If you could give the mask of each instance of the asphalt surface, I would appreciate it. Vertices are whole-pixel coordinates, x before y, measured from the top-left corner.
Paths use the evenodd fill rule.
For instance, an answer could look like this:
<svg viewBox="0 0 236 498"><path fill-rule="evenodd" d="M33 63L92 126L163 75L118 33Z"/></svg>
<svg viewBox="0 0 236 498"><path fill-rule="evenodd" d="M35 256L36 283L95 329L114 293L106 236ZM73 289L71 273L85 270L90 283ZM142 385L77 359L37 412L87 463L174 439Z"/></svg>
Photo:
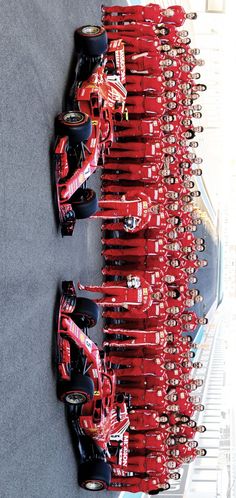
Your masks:
<svg viewBox="0 0 236 498"><path fill-rule="evenodd" d="M84 283L101 283L101 258L100 223L94 220L78 222L73 238L61 238L53 205L52 174L50 155L53 139L53 123L55 115L62 110L62 100L73 51L73 30L80 25L98 23L100 18L100 2L95 0L51 0L47 2L41 0L1 1L1 33L3 42L0 49L1 63L0 87L1 91L1 169L0 192L0 305L1 319L0 352L1 378L0 443L1 450L0 465L1 498L60 498L89 497L88 493L78 488L76 462L64 413L64 406L56 399L55 370L52 362L53 344L53 314L61 280L74 278ZM99 175L88 182L92 188L99 188ZM100 338L99 327L91 335L99 342ZM107 491L98 496L116 496Z"/></svg>
<svg viewBox="0 0 236 498"><path fill-rule="evenodd" d="M62 239L58 228L54 210L51 183L50 151L53 138L53 124L55 115L61 111L63 94L67 79L73 51L73 31L80 25L98 23L100 18L100 2L95 0L49 0L17 1L1 2L1 74L0 78L1 98L1 113L0 247L1 251L0 266L0 300L1 322L0 349L1 381L0 440L1 453L0 464L1 498L59 498L88 497L88 493L78 488L76 463L64 414L64 406L56 398L54 369L52 363L53 312L55 305L58 287L62 279L73 279L88 283L101 281L101 259L100 224L94 221L78 223L73 237ZM89 182L93 187L100 182L94 178Z"/></svg>

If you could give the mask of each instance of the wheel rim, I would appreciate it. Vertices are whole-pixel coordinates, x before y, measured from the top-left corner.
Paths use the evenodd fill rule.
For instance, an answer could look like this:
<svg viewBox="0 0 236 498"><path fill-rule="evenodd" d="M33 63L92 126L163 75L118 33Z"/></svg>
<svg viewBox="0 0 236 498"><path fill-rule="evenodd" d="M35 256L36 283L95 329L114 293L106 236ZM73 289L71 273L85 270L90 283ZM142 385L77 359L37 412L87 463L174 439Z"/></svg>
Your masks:
<svg viewBox="0 0 236 498"><path fill-rule="evenodd" d="M96 491L104 489L104 486L102 482L98 481L88 481L85 483L85 487L87 490Z"/></svg>
<svg viewBox="0 0 236 498"><path fill-rule="evenodd" d="M85 403L87 400L87 398L85 394L77 392L72 392L74 393L70 393L66 394L65 399L66 402L73 405L76 405Z"/></svg>
<svg viewBox="0 0 236 498"><path fill-rule="evenodd" d="M84 121L84 115L82 113L78 112L69 112L65 114L63 118L64 122L69 124L73 123L74 124L79 124Z"/></svg>
<svg viewBox="0 0 236 498"><path fill-rule="evenodd" d="M83 27L81 31L83 34L90 35L96 35L100 33L100 28L96 26L86 26L84 27Z"/></svg>

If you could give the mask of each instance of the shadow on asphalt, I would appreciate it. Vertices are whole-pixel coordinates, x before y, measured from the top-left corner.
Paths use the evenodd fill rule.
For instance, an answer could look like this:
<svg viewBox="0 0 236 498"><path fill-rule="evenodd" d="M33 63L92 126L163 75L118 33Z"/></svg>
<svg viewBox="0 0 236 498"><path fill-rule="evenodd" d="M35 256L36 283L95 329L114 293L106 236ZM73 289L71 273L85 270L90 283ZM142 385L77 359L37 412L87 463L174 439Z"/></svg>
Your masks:
<svg viewBox="0 0 236 498"><path fill-rule="evenodd" d="M76 68L78 61L78 57L77 53L73 50L69 64L68 73L67 79L65 83L65 87L62 99L62 110L64 111L71 110L70 107L73 106L73 102L71 100L70 96L72 88L75 82L76 76Z"/></svg>
<svg viewBox="0 0 236 498"><path fill-rule="evenodd" d="M55 138L54 134L50 141L49 154L50 173L51 187L51 192L53 208L54 217L54 221L57 233L60 233L60 228L59 213L57 197L56 184L56 178L55 171L56 163L54 155ZM54 126L55 128L55 123Z"/></svg>
<svg viewBox="0 0 236 498"><path fill-rule="evenodd" d="M51 348L51 366L52 372L54 377L57 378L57 364L58 360L57 343L57 331L58 323L59 311L61 292L60 285L58 282L53 310L52 323L52 327Z"/></svg>

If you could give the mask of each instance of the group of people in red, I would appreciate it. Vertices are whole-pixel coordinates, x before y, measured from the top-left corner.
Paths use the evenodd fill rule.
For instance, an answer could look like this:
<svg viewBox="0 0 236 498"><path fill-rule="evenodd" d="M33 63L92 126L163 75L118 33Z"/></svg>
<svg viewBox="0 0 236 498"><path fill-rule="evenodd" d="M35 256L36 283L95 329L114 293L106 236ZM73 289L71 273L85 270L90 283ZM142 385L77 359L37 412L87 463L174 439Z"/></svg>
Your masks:
<svg viewBox="0 0 236 498"><path fill-rule="evenodd" d="M194 152L198 146L196 135L203 131L203 127L195 124L202 117L201 105L194 103L207 86L197 83L200 73L195 69L204 64L204 60L197 58L200 50L192 48L188 31L181 29L186 19L196 19L196 13L186 13L183 7L175 5L163 10L157 3L143 6L122 6L102 7L102 18L110 40L122 38L125 46L128 121L115 122L115 141L105 162L102 177L102 197L95 217L103 219L103 255L107 264L103 267L104 283L100 286L83 286L79 283L79 288L104 294L96 300L102 306L105 320L104 341L109 365L115 369L117 377L117 393L124 395L129 403L130 428L126 435L128 439L128 456L126 468L122 467L119 460L122 449L114 444L110 460L114 469L110 489L156 494L169 488L171 479L180 479L179 467L197 457L206 455L206 449L198 447L196 436L206 430L205 426L196 424L195 416L205 408L195 391L203 384L203 379L195 376L202 366L201 362L194 360L198 345L193 343L192 332L209 320L204 316L199 317L192 307L203 300L197 287L197 270L207 265L207 260L199 257L205 246L205 240L195 234L202 221L193 199L201 195L193 179L202 174L202 159Z"/></svg>

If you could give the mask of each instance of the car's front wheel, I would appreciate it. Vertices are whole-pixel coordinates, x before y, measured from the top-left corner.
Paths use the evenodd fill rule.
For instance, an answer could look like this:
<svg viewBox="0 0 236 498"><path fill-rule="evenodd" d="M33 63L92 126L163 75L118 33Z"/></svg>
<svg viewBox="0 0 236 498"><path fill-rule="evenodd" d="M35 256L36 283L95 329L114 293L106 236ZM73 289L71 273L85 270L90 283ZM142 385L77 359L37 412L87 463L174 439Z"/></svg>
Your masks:
<svg viewBox="0 0 236 498"><path fill-rule="evenodd" d="M71 317L76 324L81 328L91 328L95 326L98 320L99 313L99 309L97 304L93 301L90 299L82 297L78 297L80 298L76 298L76 305Z"/></svg>
<svg viewBox="0 0 236 498"><path fill-rule="evenodd" d="M85 189L78 189L72 196L69 201L71 204L76 217L76 219L84 219L89 217L96 213L98 206L98 201L97 197L96 192L91 189L87 188Z"/></svg>
<svg viewBox="0 0 236 498"><path fill-rule="evenodd" d="M56 131L59 136L69 136L69 141L71 145L76 145L87 140L90 136L92 132L92 125L91 118L86 114L79 111L68 111L59 114L56 118Z"/></svg>
<svg viewBox="0 0 236 498"><path fill-rule="evenodd" d="M84 463L79 466L79 485L85 489L91 491L95 491L93 492L100 491L106 489L109 485L111 481L111 467L107 462L94 460L89 462Z"/></svg>
<svg viewBox="0 0 236 498"><path fill-rule="evenodd" d="M94 395L94 384L92 379L86 375L78 374L73 374L70 381L59 381L58 386L58 396L62 401L71 406L79 405L83 405L87 402L92 400Z"/></svg>

